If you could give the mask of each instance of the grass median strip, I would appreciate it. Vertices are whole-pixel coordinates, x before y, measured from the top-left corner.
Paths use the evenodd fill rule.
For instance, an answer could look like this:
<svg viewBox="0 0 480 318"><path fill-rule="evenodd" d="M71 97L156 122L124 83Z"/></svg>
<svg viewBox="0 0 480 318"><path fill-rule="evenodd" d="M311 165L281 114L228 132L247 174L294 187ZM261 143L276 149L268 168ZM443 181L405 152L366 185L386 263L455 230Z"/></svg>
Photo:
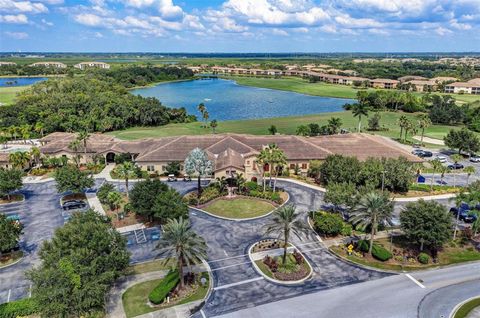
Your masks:
<svg viewBox="0 0 480 318"><path fill-rule="evenodd" d="M237 219L248 218L256 217L264 215L276 208L274 205L265 201L260 200L252 198L237 198L235 199L220 199L215 201L203 208L206 211L215 215L222 217L233 218Z"/></svg>

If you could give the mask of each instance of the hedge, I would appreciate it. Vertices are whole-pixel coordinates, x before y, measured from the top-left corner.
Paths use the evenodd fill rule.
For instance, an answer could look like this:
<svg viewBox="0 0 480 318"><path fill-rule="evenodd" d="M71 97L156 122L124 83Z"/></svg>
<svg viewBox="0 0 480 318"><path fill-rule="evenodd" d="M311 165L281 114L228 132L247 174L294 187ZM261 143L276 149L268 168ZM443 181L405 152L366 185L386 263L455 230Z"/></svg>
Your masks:
<svg viewBox="0 0 480 318"><path fill-rule="evenodd" d="M423 252L419 254L417 258L418 260L421 264L428 264L430 259L429 255L425 253L424 254Z"/></svg>
<svg viewBox="0 0 480 318"><path fill-rule="evenodd" d="M39 309L37 303L31 298L27 298L16 301L0 304L0 318L15 318L19 316L26 316L31 315L37 313Z"/></svg>
<svg viewBox="0 0 480 318"><path fill-rule="evenodd" d="M150 302L154 304L161 304L172 290L176 287L180 280L179 274L177 270L173 271L170 271L160 283L150 292L149 297Z"/></svg>
<svg viewBox="0 0 480 318"><path fill-rule="evenodd" d="M372 248L372 256L381 261L386 261L393 257L392 253L380 245L374 244Z"/></svg>

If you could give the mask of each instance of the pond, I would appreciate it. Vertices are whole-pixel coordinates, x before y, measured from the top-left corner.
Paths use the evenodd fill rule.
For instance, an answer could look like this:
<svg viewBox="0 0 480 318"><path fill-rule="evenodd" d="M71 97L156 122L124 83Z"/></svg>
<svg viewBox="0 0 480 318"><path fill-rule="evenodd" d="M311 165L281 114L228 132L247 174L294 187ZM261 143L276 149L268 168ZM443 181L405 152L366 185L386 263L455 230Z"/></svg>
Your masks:
<svg viewBox="0 0 480 318"><path fill-rule="evenodd" d="M147 97L155 97L168 107L185 107L189 114L200 116L197 107L199 103L204 103L210 115L210 119L225 120L253 119L262 118L281 117L343 111L342 106L346 103L352 103L354 100L305 95L292 92L245 86L238 85L235 81L220 79L201 79L197 80L166 83L151 87L133 90L132 93Z"/></svg>
<svg viewBox="0 0 480 318"><path fill-rule="evenodd" d="M0 80L0 87L8 87L25 86L34 84L37 82L47 80L47 78L43 77L1 77Z"/></svg>

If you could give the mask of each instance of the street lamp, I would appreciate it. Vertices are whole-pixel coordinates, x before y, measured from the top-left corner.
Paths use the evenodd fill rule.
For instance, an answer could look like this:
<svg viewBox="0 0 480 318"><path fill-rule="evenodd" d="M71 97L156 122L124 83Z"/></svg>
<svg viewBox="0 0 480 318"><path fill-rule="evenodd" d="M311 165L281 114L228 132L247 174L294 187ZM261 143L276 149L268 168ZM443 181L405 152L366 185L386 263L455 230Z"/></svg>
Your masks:
<svg viewBox="0 0 480 318"><path fill-rule="evenodd" d="M382 172L382 183L381 190L382 188L382 193L384 192L385 176L386 171L384 169Z"/></svg>

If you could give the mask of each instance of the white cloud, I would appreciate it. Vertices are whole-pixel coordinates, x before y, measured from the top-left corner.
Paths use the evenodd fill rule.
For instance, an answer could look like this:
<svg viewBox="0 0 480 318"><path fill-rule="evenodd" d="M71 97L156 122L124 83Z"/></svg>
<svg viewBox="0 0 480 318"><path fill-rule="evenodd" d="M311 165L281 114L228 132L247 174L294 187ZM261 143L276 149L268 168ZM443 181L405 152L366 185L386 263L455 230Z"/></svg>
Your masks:
<svg viewBox="0 0 480 318"><path fill-rule="evenodd" d="M96 38L103 38L104 37L102 33L99 32L95 32L94 35Z"/></svg>
<svg viewBox="0 0 480 318"><path fill-rule="evenodd" d="M473 27L469 24L463 23L459 23L456 19L452 19L450 22L450 25L454 28L458 30L469 30Z"/></svg>
<svg viewBox="0 0 480 318"><path fill-rule="evenodd" d="M179 19L183 17L183 11L181 7L176 5L174 5L172 0L159 0L158 9L163 18L170 20L172 20Z"/></svg>
<svg viewBox="0 0 480 318"><path fill-rule="evenodd" d="M4 32L4 34L11 38L17 39L19 40L23 39L27 39L28 38L28 34L24 32L11 32L8 31Z"/></svg>
<svg viewBox="0 0 480 318"><path fill-rule="evenodd" d="M50 5L56 5L63 4L64 2L64 0L35 0L36 2L40 2Z"/></svg>
<svg viewBox="0 0 480 318"><path fill-rule="evenodd" d="M282 29L274 28L272 30L272 34L276 35L285 36L289 36L288 32Z"/></svg>
<svg viewBox="0 0 480 318"><path fill-rule="evenodd" d="M28 19L26 15L22 14L17 14L19 15L0 15L0 23L19 24L26 24L28 23Z"/></svg>
<svg viewBox="0 0 480 318"><path fill-rule="evenodd" d="M44 25L49 26L53 26L53 23L48 21L45 19L41 19L41 21Z"/></svg>
<svg viewBox="0 0 480 318"><path fill-rule="evenodd" d="M377 10L392 13L396 13L398 14L403 13L414 14L418 14L422 12L426 9L433 4L434 4L439 0L346 0L341 2L348 7L354 7L360 9L364 9Z"/></svg>
<svg viewBox="0 0 480 318"><path fill-rule="evenodd" d="M335 16L335 21L341 25L348 28L377 28L382 26L382 23L379 22L375 20L367 18L363 18L359 19L353 18L348 15L341 15L336 17Z"/></svg>
<svg viewBox="0 0 480 318"><path fill-rule="evenodd" d="M44 13L48 12L48 8L42 3L37 3L29 1L20 1L4 0L0 0L0 11L11 13L30 13L34 14L39 13Z"/></svg>
<svg viewBox="0 0 480 318"><path fill-rule="evenodd" d="M435 33L436 33L441 36L448 35L453 33L452 31L446 28L442 27L439 27L435 29Z"/></svg>
<svg viewBox="0 0 480 318"><path fill-rule="evenodd" d="M86 13L84 14L79 14L74 17L75 21L81 24L89 26L98 26L102 25L102 18L94 14Z"/></svg>

